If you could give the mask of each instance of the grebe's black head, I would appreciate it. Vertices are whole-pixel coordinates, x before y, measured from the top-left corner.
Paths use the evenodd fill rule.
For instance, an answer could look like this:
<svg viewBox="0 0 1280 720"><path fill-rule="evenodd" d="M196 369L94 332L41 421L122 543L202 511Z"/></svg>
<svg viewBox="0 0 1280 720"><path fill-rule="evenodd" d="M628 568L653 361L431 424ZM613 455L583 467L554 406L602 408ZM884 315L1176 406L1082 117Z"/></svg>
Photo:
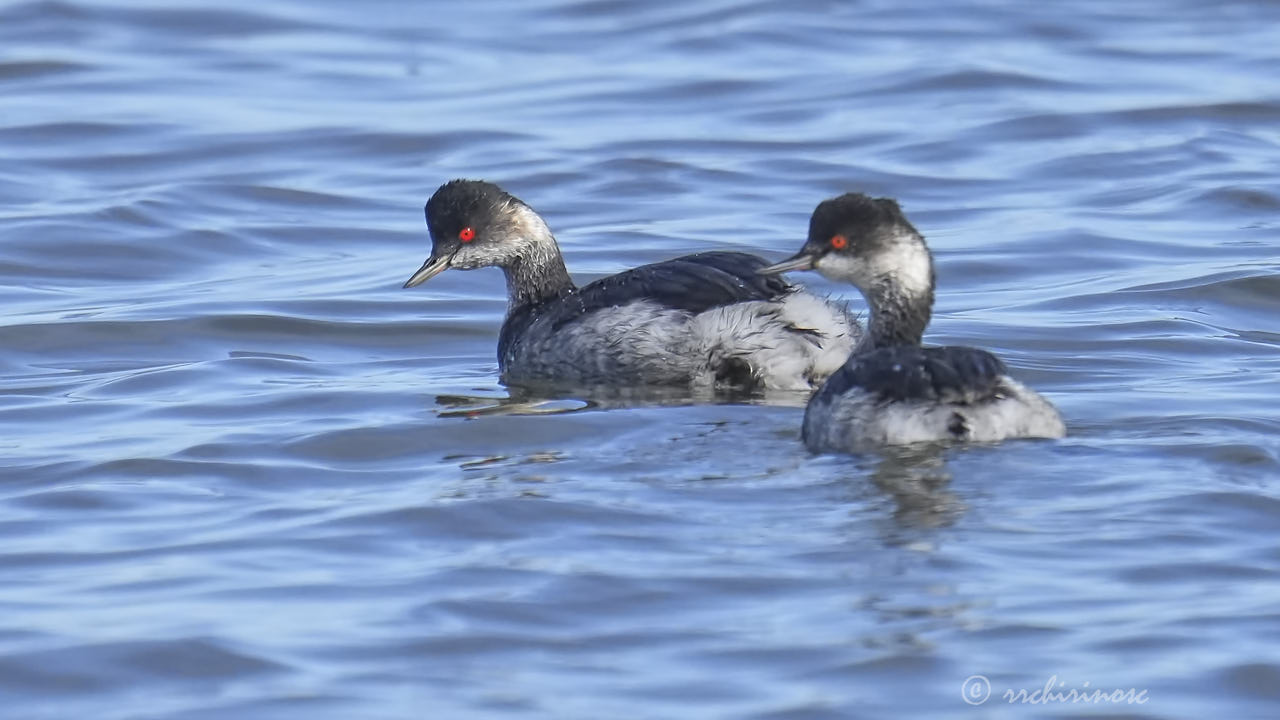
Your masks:
<svg viewBox="0 0 1280 720"><path fill-rule="evenodd" d="M544 242L551 237L545 223L524 203L491 182L457 179L442 185L427 202L425 208L426 221L432 241L432 252L425 264L403 286L414 287L449 268L466 269L494 266L505 266L526 252L530 243Z"/></svg>
<svg viewBox="0 0 1280 720"><path fill-rule="evenodd" d="M888 273L894 275L913 289L932 290L932 262L921 236L906 218L896 201L889 198L874 198L858 193L847 193L820 203L811 216L807 240L799 252L791 258L759 270L764 275L796 270L815 270L832 279L849 282L865 290Z"/></svg>

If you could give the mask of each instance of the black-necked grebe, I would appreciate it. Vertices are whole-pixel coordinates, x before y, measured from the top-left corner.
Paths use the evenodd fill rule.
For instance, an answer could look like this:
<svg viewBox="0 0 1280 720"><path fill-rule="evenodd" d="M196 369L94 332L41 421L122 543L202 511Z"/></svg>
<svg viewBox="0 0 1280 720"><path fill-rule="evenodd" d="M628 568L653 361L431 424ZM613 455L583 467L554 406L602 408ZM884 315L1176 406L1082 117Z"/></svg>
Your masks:
<svg viewBox="0 0 1280 720"><path fill-rule="evenodd" d="M863 333L855 320L841 305L813 296L778 278L757 273L768 263L757 256L736 252L706 252L639 267L578 287L570 279L557 244L545 221L529 206L490 182L457 179L441 186L424 207L432 244L431 257L404 285L411 288L449 268L468 269L497 266L506 274L509 309L498 340L498 361L504 383L620 387L640 385L734 386L755 389L811 389L842 365Z"/></svg>
<svg viewBox="0 0 1280 720"><path fill-rule="evenodd" d="M794 257L757 271L764 275L812 268L826 277L851 283L864 295L870 310L867 333L844 365L811 398L806 409L802 436L810 450L854 452L877 446L948 440L988 442L1015 437L1062 437L1066 430L1058 411L1040 395L1009 377L1002 362L990 352L970 347L922 347L921 343L934 301L935 278L932 257L920 233L907 220L895 200L851 193L819 203L811 217L807 242Z"/></svg>

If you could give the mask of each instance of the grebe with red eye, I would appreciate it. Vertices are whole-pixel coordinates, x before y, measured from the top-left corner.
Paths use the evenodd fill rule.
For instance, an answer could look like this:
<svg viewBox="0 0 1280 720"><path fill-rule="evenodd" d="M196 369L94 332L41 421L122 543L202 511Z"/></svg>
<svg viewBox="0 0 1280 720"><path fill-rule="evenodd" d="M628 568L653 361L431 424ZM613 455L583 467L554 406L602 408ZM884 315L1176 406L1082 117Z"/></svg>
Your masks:
<svg viewBox="0 0 1280 720"><path fill-rule="evenodd" d="M1056 409L1040 395L1010 377L1001 361L989 352L969 347L923 347L921 343L934 301L935 278L932 257L920 233L908 221L895 200L851 193L821 202L811 217L807 242L795 256L757 271L768 276L792 270L816 270L828 278L853 283L865 298L871 311L866 335L839 371L831 375L807 404L801 436L812 451L855 452L885 445L943 441L995 441L1015 437L1062 437L1066 429Z"/></svg>
<svg viewBox="0 0 1280 720"><path fill-rule="evenodd" d="M433 247L429 259L404 285L411 288L448 269L502 268L508 288L508 311L499 336L498 361L504 383L570 386L729 386L748 389L810 390L842 365L863 333L844 307L808 293L778 278L757 274L768 262L756 256L738 252L705 252L643 266L576 287L568 274L559 247L544 220L528 205L489 182L456 179L439 187L424 209Z"/></svg>

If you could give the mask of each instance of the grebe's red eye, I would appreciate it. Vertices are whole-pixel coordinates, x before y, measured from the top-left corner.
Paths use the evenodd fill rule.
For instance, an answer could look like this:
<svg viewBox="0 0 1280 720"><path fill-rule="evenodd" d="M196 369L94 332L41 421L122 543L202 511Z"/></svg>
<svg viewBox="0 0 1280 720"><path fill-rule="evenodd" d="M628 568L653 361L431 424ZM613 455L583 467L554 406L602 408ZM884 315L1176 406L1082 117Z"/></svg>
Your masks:
<svg viewBox="0 0 1280 720"><path fill-rule="evenodd" d="M830 239L831 246L836 249L843 249L848 246L848 241L845 236L837 234Z"/></svg>
<svg viewBox="0 0 1280 720"><path fill-rule="evenodd" d="M473 228L469 227L464 227L459 233L458 237L461 242L471 242L475 237L475 232Z"/></svg>

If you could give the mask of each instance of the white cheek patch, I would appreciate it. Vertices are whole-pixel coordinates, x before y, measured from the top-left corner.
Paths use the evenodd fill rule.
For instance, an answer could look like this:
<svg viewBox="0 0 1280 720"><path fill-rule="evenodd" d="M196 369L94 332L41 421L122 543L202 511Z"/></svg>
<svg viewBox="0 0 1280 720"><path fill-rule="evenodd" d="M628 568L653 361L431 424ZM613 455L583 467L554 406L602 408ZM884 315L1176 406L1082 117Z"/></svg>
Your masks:
<svg viewBox="0 0 1280 720"><path fill-rule="evenodd" d="M907 236L895 237L885 246L868 257L856 257L845 253L829 252L819 259L814 268L827 279L853 284L865 293L888 276L908 296L917 297L928 293L932 287L932 264L927 248L917 236Z"/></svg>
<svg viewBox="0 0 1280 720"><path fill-rule="evenodd" d="M869 285L871 278L867 264L847 255L835 252L829 252L821 257L815 264L815 269L822 275L830 280L854 284L860 288Z"/></svg>
<svg viewBox="0 0 1280 720"><path fill-rule="evenodd" d="M464 270L495 266L504 267L516 259L526 259L532 266L553 260L559 253L553 235L543 219L525 205L513 204L500 209L498 216L483 237L477 237L475 241L461 243L455 250L451 267Z"/></svg>
<svg viewBox="0 0 1280 720"><path fill-rule="evenodd" d="M502 258L500 254L494 252L486 246L465 245L459 248L453 255L450 266L456 269L467 270L497 265Z"/></svg>

